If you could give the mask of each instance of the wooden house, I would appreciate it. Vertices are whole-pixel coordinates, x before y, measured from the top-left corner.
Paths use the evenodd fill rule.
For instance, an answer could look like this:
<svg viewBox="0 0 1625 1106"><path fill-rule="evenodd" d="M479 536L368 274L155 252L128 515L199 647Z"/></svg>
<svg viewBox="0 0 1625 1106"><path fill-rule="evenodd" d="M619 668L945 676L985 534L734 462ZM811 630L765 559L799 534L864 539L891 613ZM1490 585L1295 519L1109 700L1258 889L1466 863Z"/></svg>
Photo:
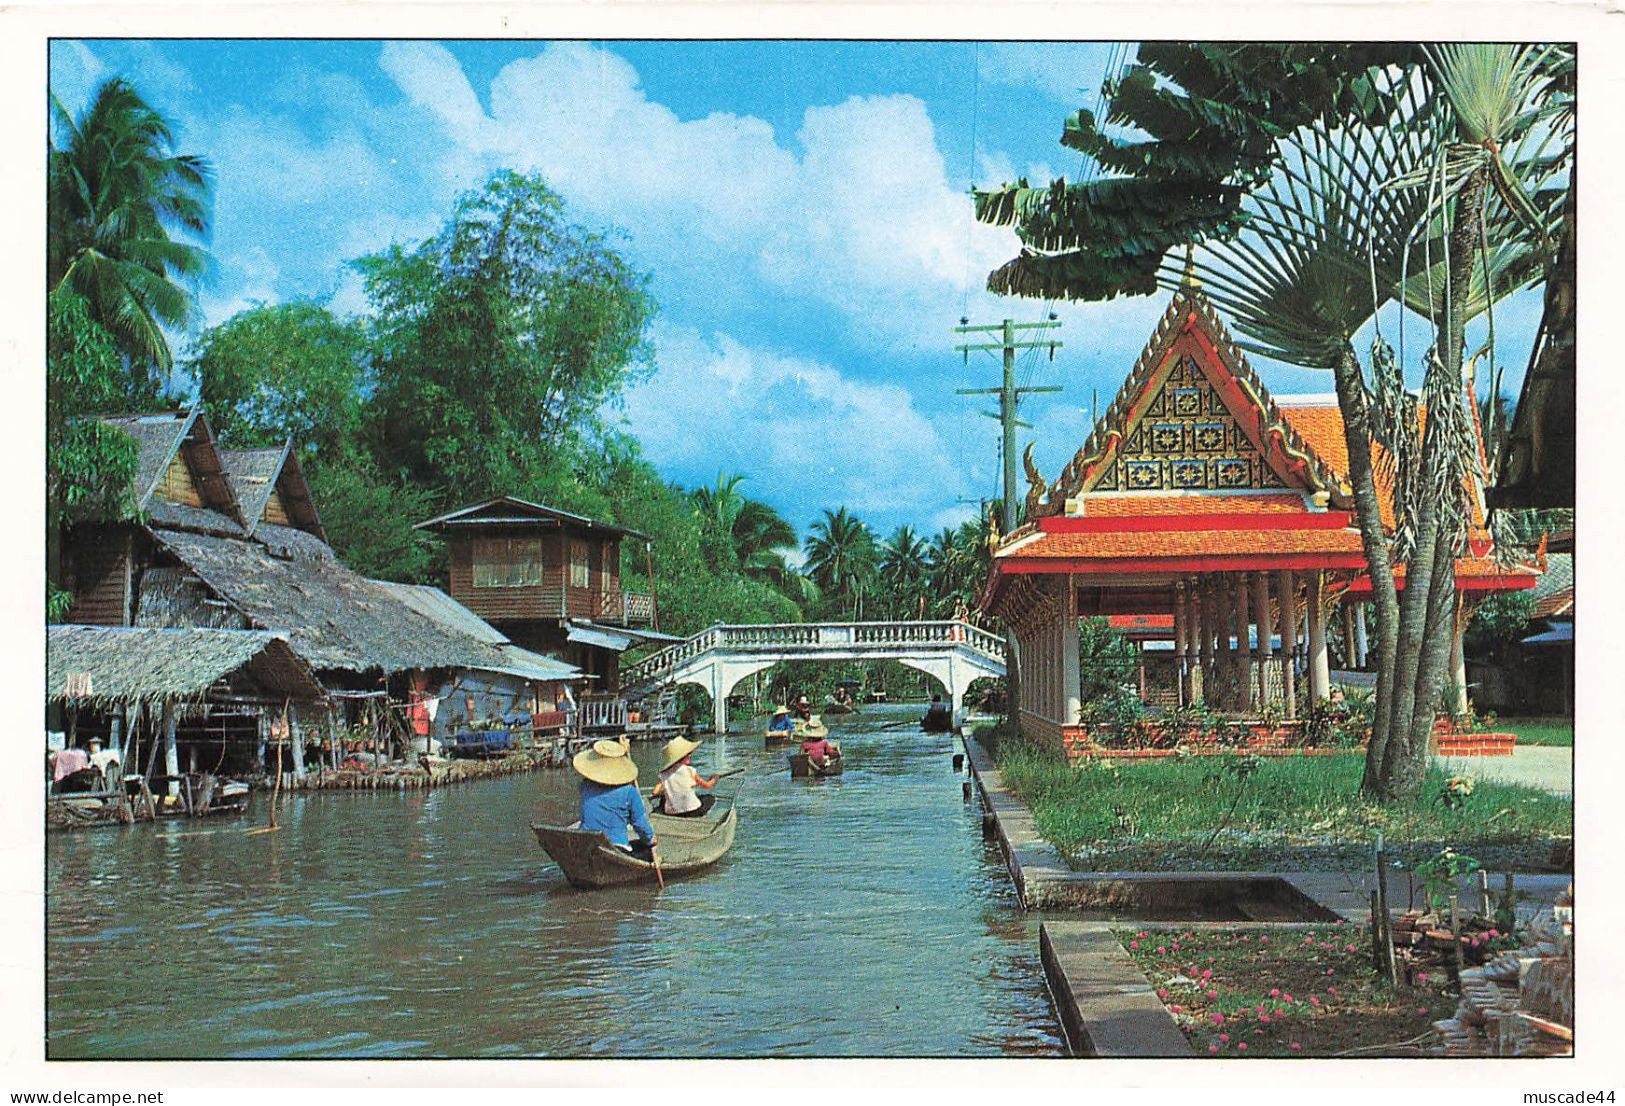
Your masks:
<svg viewBox="0 0 1625 1106"><path fill-rule="evenodd" d="M459 619L428 613L403 599L395 585L367 579L341 563L329 545L292 449L221 451L201 410L186 411L108 419L132 434L138 444L137 517L121 523L75 529L63 540L65 576L74 596L70 623L182 630L270 631L280 635L320 681L326 699L296 721L303 731L361 726L397 741L409 735L395 705L421 700L427 689L455 684L460 675L477 672L513 684L512 699L557 702L556 684L582 678L572 667L518 648L466 610ZM179 744L256 741L262 720L252 711L204 712L180 721ZM295 773L303 772L302 751L296 744L291 756Z"/></svg>
<svg viewBox="0 0 1625 1106"><path fill-rule="evenodd" d="M678 640L657 632L657 614L651 579L646 590L633 590L622 583L622 549L625 538L648 544L646 534L513 497L502 496L455 510L417 524L419 528L442 535L449 548L449 595L525 648L558 656L601 680L603 688L614 690L618 683L618 655L635 642Z"/></svg>

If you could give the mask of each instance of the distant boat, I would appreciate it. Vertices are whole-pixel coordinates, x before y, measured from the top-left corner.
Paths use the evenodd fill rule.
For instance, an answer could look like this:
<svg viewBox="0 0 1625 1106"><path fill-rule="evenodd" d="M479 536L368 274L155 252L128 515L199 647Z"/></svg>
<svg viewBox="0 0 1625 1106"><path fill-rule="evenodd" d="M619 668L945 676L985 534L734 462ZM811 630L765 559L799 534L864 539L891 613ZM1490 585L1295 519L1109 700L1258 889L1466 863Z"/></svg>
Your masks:
<svg viewBox="0 0 1625 1106"><path fill-rule="evenodd" d="M560 866L569 882L576 887L593 888L657 881L656 866L610 844L603 833L582 831L578 822L566 827L535 824L531 827L544 851ZM649 818L659 844L656 850L662 877L675 877L695 872L715 864L732 846L738 821L732 799L718 797L705 816L688 818L649 813Z"/></svg>
<svg viewBox="0 0 1625 1106"><path fill-rule="evenodd" d="M924 732L931 733L941 733L950 732L953 728L953 715L951 710L944 706L940 709L928 709L921 721L921 727Z"/></svg>
<svg viewBox="0 0 1625 1106"><path fill-rule="evenodd" d="M766 748L782 747L796 742L800 739L794 730L780 731L770 731L764 733Z"/></svg>
<svg viewBox="0 0 1625 1106"><path fill-rule="evenodd" d="M828 758L822 766L815 766L807 753L792 753L787 757L791 778L814 778L843 775L844 771L844 758L838 753Z"/></svg>
<svg viewBox="0 0 1625 1106"><path fill-rule="evenodd" d="M836 701L831 701L822 708L824 714L837 715L844 715L856 712L856 708L849 704Z"/></svg>

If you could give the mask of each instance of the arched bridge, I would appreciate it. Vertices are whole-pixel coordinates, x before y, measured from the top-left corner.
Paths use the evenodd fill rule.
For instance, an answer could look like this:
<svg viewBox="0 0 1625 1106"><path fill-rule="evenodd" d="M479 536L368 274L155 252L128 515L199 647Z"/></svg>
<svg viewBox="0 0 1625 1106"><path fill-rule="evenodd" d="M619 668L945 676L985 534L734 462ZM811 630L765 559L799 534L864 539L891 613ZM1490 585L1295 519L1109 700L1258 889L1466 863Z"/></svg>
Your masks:
<svg viewBox="0 0 1625 1106"><path fill-rule="evenodd" d="M665 687L686 683L705 687L712 696L717 733L726 731L728 694L742 680L783 660L894 660L932 676L944 684L957 713L963 693L979 677L1005 675L1004 642L1000 637L962 621L902 621L752 625L716 625L623 669L621 681L624 696L640 699Z"/></svg>

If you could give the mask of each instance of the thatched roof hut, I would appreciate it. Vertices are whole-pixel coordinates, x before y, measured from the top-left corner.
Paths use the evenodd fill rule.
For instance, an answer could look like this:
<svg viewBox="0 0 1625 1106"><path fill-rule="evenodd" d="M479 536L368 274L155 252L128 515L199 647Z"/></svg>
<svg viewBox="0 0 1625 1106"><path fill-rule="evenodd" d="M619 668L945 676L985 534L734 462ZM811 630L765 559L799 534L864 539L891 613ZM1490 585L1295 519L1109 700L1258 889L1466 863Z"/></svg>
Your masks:
<svg viewBox="0 0 1625 1106"><path fill-rule="evenodd" d="M203 700L223 679L269 698L308 702L323 699L325 694L307 664L294 652L285 638L272 632L199 628L171 629L69 625L48 626L47 647L47 699L85 707L105 710L135 703L158 704L168 701Z"/></svg>

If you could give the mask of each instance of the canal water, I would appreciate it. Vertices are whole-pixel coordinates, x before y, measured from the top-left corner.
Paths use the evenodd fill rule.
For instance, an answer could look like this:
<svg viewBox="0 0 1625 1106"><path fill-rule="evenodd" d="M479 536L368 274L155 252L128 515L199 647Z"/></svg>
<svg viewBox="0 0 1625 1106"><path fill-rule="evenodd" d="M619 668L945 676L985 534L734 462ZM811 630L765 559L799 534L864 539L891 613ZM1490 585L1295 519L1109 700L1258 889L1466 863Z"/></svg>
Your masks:
<svg viewBox="0 0 1625 1106"><path fill-rule="evenodd" d="M957 738L886 726L914 713L896 707L828 721L848 754L843 778L791 781L782 751L764 751L759 734L707 740L694 759L700 770L746 768L718 788L739 791L736 846L714 869L667 885L580 892L568 885L534 840L528 822L574 820L574 773L550 771L406 794L317 793L284 799L277 833L245 833L265 820L267 797L233 822L183 821L50 836L47 843L47 1045L50 1058L186 1058L956 1056L1060 1055L1063 1046L1038 962L1036 920L1019 912L1008 878L951 766ZM658 749L636 746L642 784L652 783Z"/></svg>

